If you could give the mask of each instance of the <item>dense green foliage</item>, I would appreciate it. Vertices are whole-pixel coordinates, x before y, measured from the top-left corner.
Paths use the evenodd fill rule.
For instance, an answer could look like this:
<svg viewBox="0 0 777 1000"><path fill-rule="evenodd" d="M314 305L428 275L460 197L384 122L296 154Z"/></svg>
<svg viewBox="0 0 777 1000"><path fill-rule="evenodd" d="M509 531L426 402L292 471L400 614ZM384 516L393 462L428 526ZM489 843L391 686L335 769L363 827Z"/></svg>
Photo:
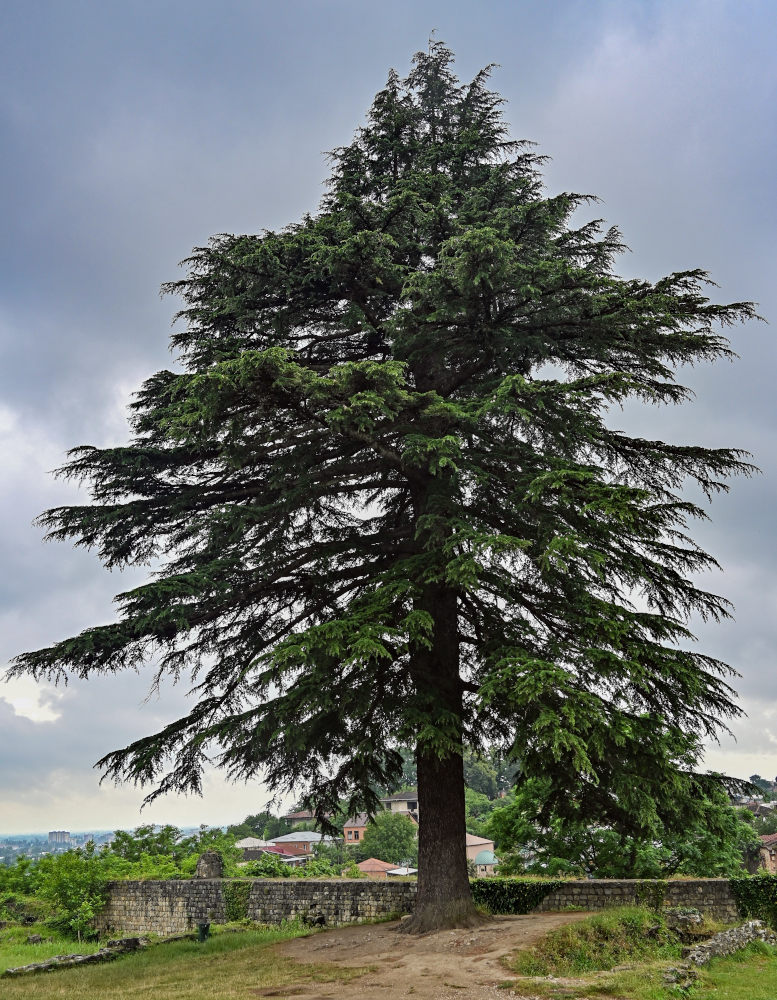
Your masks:
<svg viewBox="0 0 777 1000"><path fill-rule="evenodd" d="M505 759L503 752L492 747L484 747L476 751L465 748L463 755L464 782L467 789L490 800L494 800L502 793L512 787L519 769L518 763ZM385 790L386 794L411 788L417 788L418 780L413 748L400 746L398 750L402 758L402 770L397 786Z"/></svg>
<svg viewBox="0 0 777 1000"><path fill-rule="evenodd" d="M529 879L494 877L471 879L472 894L475 902L484 906L493 914L528 914L537 907L545 897L563 885L561 881L550 879Z"/></svg>
<svg viewBox="0 0 777 1000"><path fill-rule="evenodd" d="M768 815L755 817L753 822L754 830L758 836L762 836L777 833L777 809L773 809Z"/></svg>
<svg viewBox="0 0 777 1000"><path fill-rule="evenodd" d="M345 865L334 864L326 860L313 858L308 860L303 866L291 865L284 862L280 856L271 854L264 854L261 858L247 862L239 868L239 875L247 877L278 878L326 878L339 877Z"/></svg>
<svg viewBox="0 0 777 1000"><path fill-rule="evenodd" d="M451 51L434 40L402 80L393 71L350 144L331 153L332 175L319 211L278 232L216 237L190 255L186 277L167 286L184 301L173 342L182 367L149 377L133 401L129 445L72 450L62 474L90 485L92 503L51 509L40 519L51 537L94 549L108 568L159 560L154 577L120 596L118 620L17 658L13 671L54 680L156 663L159 675L193 676L197 698L186 716L102 759L107 775L151 786L150 798L168 791L200 791L203 766L215 756L234 778L263 778L273 789L302 784L323 826L345 798L348 814L377 807L376 789L395 785L405 765L397 746L416 747L423 874L445 855L431 889L445 883L455 898L466 892L461 750L491 744L521 768L518 782L547 781L539 819L589 820L645 838L655 826L677 827L719 777L696 775L703 741L736 711L726 665L694 648L688 619L726 617L729 605L694 582L715 561L688 536L688 523L707 515L684 491L687 484L709 497L751 469L743 452L647 439L613 428L611 418L628 401L675 405L691 395L675 378L678 367L732 356L720 329L755 315L751 303L711 303L704 271L687 269L652 282L614 273L623 244L618 231L576 218L591 199L574 193L545 196L538 158L527 143L511 140L486 69L465 86L453 75Z"/></svg>
<svg viewBox="0 0 777 1000"><path fill-rule="evenodd" d="M144 825L131 832L115 831L113 843L98 850L91 841L85 847L42 857L34 861L22 856L9 866L0 866L0 917L15 918L14 898L33 900L32 910L50 922L52 926L80 937L90 933L92 919L105 903L107 882L118 879L176 879L193 877L199 856L207 849L217 849L225 862L225 875L237 874L236 863L242 853L234 847L234 838L223 834L221 830L202 827L197 834L185 837L177 827Z"/></svg>
<svg viewBox="0 0 777 1000"><path fill-rule="evenodd" d="M252 883L244 881L231 881L223 883L222 888L225 910L226 922L235 922L245 920L248 915L248 903L252 888Z"/></svg>
<svg viewBox="0 0 777 1000"><path fill-rule="evenodd" d="M731 882L732 890L741 916L755 917L769 923L771 927L777 930L777 875L764 873L748 877L734 878Z"/></svg>
<svg viewBox="0 0 777 1000"><path fill-rule="evenodd" d="M358 858L362 860L371 857L397 865L403 864L418 865L418 826L408 817L401 814L386 811L378 813L368 825L358 849Z"/></svg>
<svg viewBox="0 0 777 1000"><path fill-rule="evenodd" d="M247 815L242 823L230 826L227 830L228 835L241 839L247 837L255 837L259 839L268 841L291 832L294 824L285 818L277 816L268 810L264 810L258 813Z"/></svg>
<svg viewBox="0 0 777 1000"><path fill-rule="evenodd" d="M756 786L764 796L766 801L770 801L772 798L772 794L775 789L775 783L769 780L764 778L758 774L754 774L749 777L750 783Z"/></svg>
<svg viewBox="0 0 777 1000"><path fill-rule="evenodd" d="M483 825L484 832L495 840L503 874L530 873L587 875L599 878L616 877L659 879L676 874L710 877L742 874L749 855L757 848L757 837L749 814L730 805L724 793L688 782L687 789L696 798L667 804L663 817L653 816L650 824L643 828L638 818L627 817L610 828L594 824L583 814L578 819L565 814L546 815L543 823L537 821L545 806L544 799L549 781L535 778L507 797L491 811ZM623 787L621 807L626 807L632 798L628 789Z"/></svg>

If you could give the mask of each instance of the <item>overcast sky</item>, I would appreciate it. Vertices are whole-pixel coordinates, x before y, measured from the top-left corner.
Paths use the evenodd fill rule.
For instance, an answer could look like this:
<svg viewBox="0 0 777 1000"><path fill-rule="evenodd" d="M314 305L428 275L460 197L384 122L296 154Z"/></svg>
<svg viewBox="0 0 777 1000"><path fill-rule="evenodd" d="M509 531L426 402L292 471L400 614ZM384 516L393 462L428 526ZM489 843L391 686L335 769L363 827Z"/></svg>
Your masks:
<svg viewBox="0 0 777 1000"><path fill-rule="evenodd" d="M598 213L621 228L632 252L621 259L621 273L652 278L685 267L706 267L716 281L718 301L754 299L764 317L777 320L777 133L777 6L770 0L619 0L438 0L271 0L155 0L122 4L95 0L5 0L0 48L0 183L3 200L0 260L0 668L14 656L112 618L111 597L143 574L107 574L92 555L61 544L44 545L31 520L46 507L72 500L76 491L49 475L73 444L126 441L126 403L144 377L171 363L167 343L175 301L158 297L159 285L179 275L177 262L215 233L279 228L317 206L328 170L323 152L348 141L392 66L403 75L432 30L456 51L458 75L468 80L485 63L499 63L492 84L505 98L514 137L533 139L552 160L546 171L548 190L579 190L601 196ZM777 776L777 575L774 519L777 476L773 326L755 323L732 331L740 361L684 373L698 394L692 407L616 415L624 426L680 441L748 448L764 472L715 502L697 537L719 558L724 570L708 582L736 605L736 621L698 629L703 648L731 663L742 675L736 686L748 718L733 725L737 737L709 750L708 765L735 775ZM94 760L175 716L186 690L171 689L146 702L147 677L132 674L96 679L57 690L23 681L0 687L0 832L131 827L142 821L226 824L262 807L268 796L261 786L232 786L212 774L203 799L169 797L140 814L141 791L99 785Z"/></svg>

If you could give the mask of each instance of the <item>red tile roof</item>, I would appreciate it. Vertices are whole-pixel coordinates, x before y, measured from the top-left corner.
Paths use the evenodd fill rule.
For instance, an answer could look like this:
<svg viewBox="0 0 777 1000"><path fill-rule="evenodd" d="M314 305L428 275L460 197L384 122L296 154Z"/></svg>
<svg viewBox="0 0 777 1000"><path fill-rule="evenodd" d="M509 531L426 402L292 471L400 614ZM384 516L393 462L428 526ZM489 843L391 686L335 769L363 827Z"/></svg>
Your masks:
<svg viewBox="0 0 777 1000"><path fill-rule="evenodd" d="M371 858L359 863L357 866L360 870L366 873L371 872L383 872L392 870L397 866L385 862L375 858Z"/></svg>

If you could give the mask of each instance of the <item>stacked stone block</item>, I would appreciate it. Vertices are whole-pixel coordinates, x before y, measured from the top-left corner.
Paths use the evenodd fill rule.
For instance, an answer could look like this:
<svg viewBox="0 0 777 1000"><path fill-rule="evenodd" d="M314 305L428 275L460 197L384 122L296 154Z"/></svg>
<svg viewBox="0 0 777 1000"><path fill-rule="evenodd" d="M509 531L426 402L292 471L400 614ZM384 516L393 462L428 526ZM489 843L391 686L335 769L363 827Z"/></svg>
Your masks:
<svg viewBox="0 0 777 1000"><path fill-rule="evenodd" d="M252 879L246 914L253 922L272 923L297 918L321 925L336 926L412 912L416 894L416 884L411 882L352 880ZM226 920L222 879L198 878L184 881L118 881L110 884L109 903L98 917L97 926L100 932L171 935L190 932L202 921L217 923ZM691 879L657 883L646 880L613 880L570 881L547 896L534 912L545 912L570 908L597 910L612 906L649 904L658 901L674 907L693 907L715 919L732 921L737 919L736 904L727 879Z"/></svg>
<svg viewBox="0 0 777 1000"><path fill-rule="evenodd" d="M165 936L186 933L202 921L225 922L225 913L221 879L196 879L190 880L118 881L110 883L108 903L98 916L96 926L101 934L120 931L127 934L152 933Z"/></svg>
<svg viewBox="0 0 777 1000"><path fill-rule="evenodd" d="M297 918L316 924L335 926L412 912L416 892L416 883L371 882L364 880L292 880L253 879L246 916L255 922L274 923ZM108 904L96 921L100 933L121 931L128 934L155 933L163 936L191 932L200 921L222 922L226 919L221 879L196 879L188 881L117 881L110 884Z"/></svg>
<svg viewBox="0 0 777 1000"><path fill-rule="evenodd" d="M546 896L534 912L544 912L567 909L572 907L587 910L596 910L614 906L637 905L650 905L657 901L673 907L693 907L713 918L725 921L737 920L737 909L728 879L716 879L690 879L674 880L660 883L649 880L606 879L565 882L562 887Z"/></svg>
<svg viewBox="0 0 777 1000"><path fill-rule="evenodd" d="M278 923L282 920L298 918L331 926L352 923L359 923L395 914L412 912L416 891L416 883L369 882L365 880L314 881L256 880L248 901L248 917L258 922Z"/></svg>

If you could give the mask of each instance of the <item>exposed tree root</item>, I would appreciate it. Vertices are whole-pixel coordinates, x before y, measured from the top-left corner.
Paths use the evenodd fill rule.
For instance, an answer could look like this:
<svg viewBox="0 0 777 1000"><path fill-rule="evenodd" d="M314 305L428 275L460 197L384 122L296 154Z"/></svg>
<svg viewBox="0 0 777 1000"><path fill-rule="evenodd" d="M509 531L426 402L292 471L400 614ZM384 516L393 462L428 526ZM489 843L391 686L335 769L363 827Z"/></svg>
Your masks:
<svg viewBox="0 0 777 1000"><path fill-rule="evenodd" d="M461 899L445 903L431 903L419 908L407 919L402 920L398 928L399 933L421 935L449 929L474 928L490 922L490 917L479 912L475 907L471 899Z"/></svg>

